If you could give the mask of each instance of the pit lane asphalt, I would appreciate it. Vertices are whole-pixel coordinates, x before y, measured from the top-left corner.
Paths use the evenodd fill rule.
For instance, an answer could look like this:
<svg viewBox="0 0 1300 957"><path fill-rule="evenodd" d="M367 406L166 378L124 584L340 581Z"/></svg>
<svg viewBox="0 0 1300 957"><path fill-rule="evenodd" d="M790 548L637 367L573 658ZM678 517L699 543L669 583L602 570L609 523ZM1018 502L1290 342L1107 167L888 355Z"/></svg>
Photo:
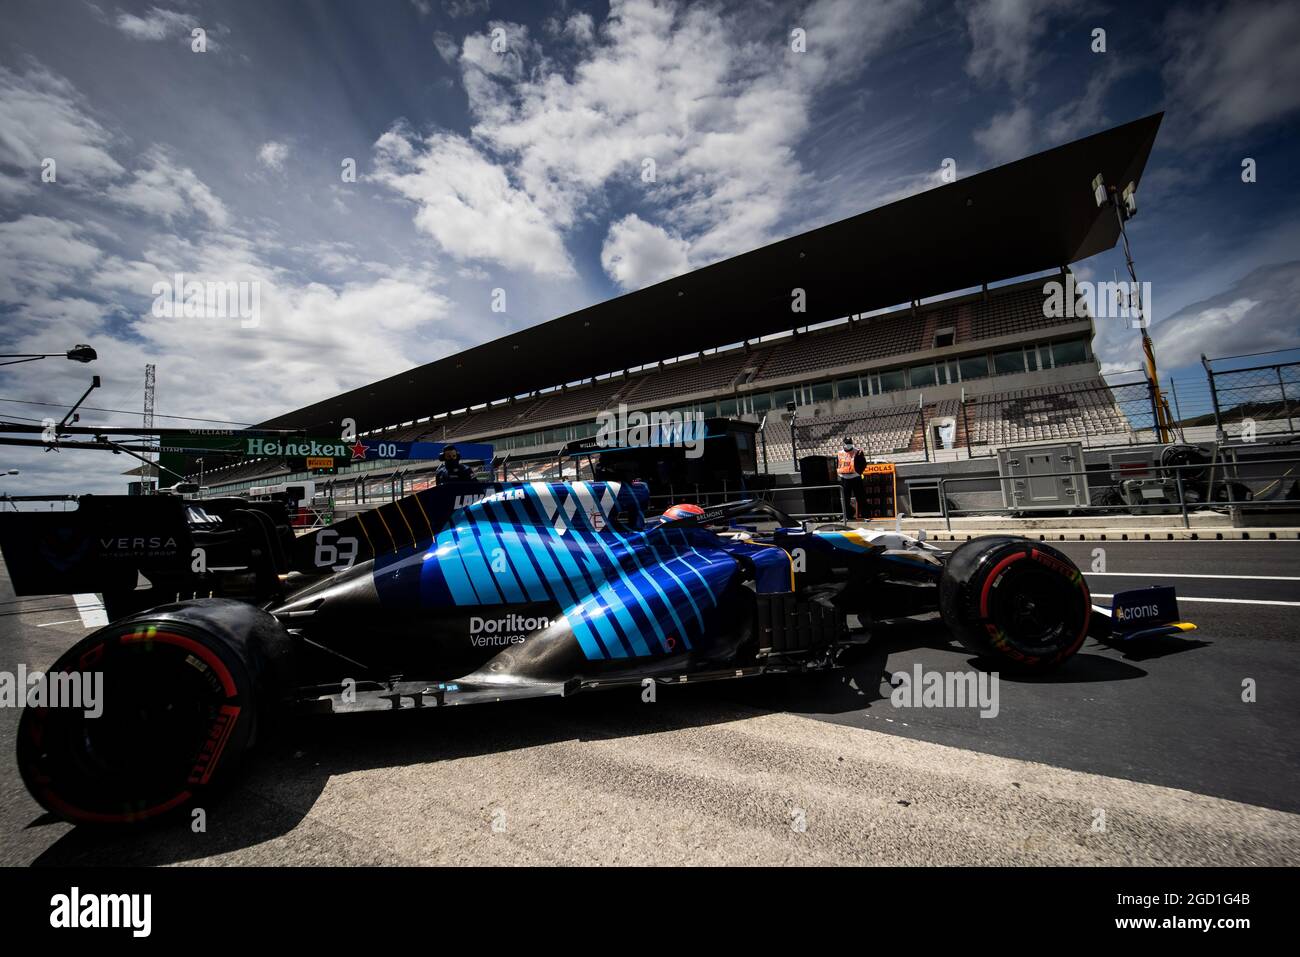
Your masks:
<svg viewBox="0 0 1300 957"><path fill-rule="evenodd" d="M677 863L1153 863L1294 864L1300 861L1300 703L1297 697L1300 581L1272 581L1264 576L1300 578L1300 542L1053 543L1087 570L1103 546L1108 576L1088 576L1094 594L1158 583L1137 573L1253 576L1173 579L1181 596L1299 603L1271 605L1183 602L1183 616L1201 625L1196 634L1133 648L1111 648L1089 640L1077 657L1051 678L1018 681L1002 675L998 717L981 719L974 709L895 709L884 672L973 670L972 660L934 627L910 627L873 646L849 672L661 689L655 706L620 692L413 714L344 716L309 722L271 750L223 800L213 802L205 834L178 822L131 835L99 834L46 819L22 787L12 757L18 711L0 708L0 863ZM44 667L85 632L70 597L14 600L5 574L0 577L0 670ZM1257 701L1240 700L1245 678L1256 681ZM1097 808L1108 814L1108 830L1094 831Z"/></svg>

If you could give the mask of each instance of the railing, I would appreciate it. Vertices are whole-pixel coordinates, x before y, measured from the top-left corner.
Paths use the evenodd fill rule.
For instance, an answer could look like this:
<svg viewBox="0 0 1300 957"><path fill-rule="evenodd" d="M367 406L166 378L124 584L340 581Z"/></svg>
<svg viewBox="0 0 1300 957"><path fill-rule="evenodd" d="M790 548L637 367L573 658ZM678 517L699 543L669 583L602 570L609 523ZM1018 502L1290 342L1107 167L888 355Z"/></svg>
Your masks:
<svg viewBox="0 0 1300 957"><path fill-rule="evenodd" d="M670 505L682 503L684 498L689 502L703 507L748 498L774 505L776 496L796 493L802 496L803 492L837 491L840 509L808 512L785 512L790 518L805 519L828 517L843 518L847 511L848 502L843 483L834 484L785 486L777 488L749 491L739 489L727 490L724 485L723 489L703 490L696 484L693 491L670 492L651 495L648 500L652 507L647 510L650 515L658 514ZM653 507L656 502L662 502L657 508Z"/></svg>
<svg viewBox="0 0 1300 957"><path fill-rule="evenodd" d="M930 456L930 442L926 434L924 410L919 402L916 407L884 409L831 417L801 418L795 424L794 455L834 455L843 448L843 438L852 437L856 447L868 457L899 461L901 456L913 455L928 461Z"/></svg>
<svg viewBox="0 0 1300 957"><path fill-rule="evenodd" d="M1272 509L1280 505L1300 508L1300 491L1294 498L1287 495L1259 498L1258 494L1267 493L1290 478L1294 486L1300 471L1300 457L1253 459L1243 463L1223 461L1180 465L1152 465L1156 479L1171 476L1175 482L1177 502L1155 502L1148 504L1118 504L1062 506L1051 510L1086 512L1090 514L1124 513L1129 514L1167 514L1176 507L1185 528L1190 528L1189 504L1197 508ZM946 529L952 531L952 516L1005 515L1009 512L1032 511L1032 507L1020 508L1005 505L1007 483L1018 481L1019 476L978 476L942 477L938 479L939 498ZM1004 497L1004 504L996 508L953 508L949 506L948 489L953 485L996 482ZM1103 474L1103 470L1076 469L1047 473L1034 473L1033 480L1073 477L1086 487L1088 477ZM1105 470L1105 474L1116 477L1106 488L1109 492L1125 480L1123 473L1116 470ZM1259 466L1289 465L1285 472L1259 474L1254 470ZM1207 490L1193 502L1189 502L1189 489L1203 487ZM1251 498L1238 497L1236 487L1245 486L1252 492ZM1225 497L1221 500L1214 499L1217 488L1223 488ZM1250 473L1242 477L1240 472L1244 465ZM1264 487L1258 490L1249 487L1264 482ZM1229 468L1238 473L1228 477ZM1198 477L1206 474L1205 482Z"/></svg>
<svg viewBox="0 0 1300 957"><path fill-rule="evenodd" d="M1248 442L1264 434L1295 434L1300 428L1300 362L1281 362L1240 369L1216 370L1210 364L1220 360L1205 360L1206 377L1163 378L1160 388L1173 416L1172 434L1162 438L1157 427L1157 395L1142 371L1114 374L1094 382L1021 389L1014 392L917 403L916 407L892 408L797 420L794 431L795 459L807 455L834 455L842 446L842 437L851 436L868 457L900 463L995 456L1001 448L1077 440L1086 448L1107 448L1162 442L1222 442L1232 437ZM952 422L951 440L939 441L935 427Z"/></svg>
<svg viewBox="0 0 1300 957"><path fill-rule="evenodd" d="M1079 441L1088 447L1105 447L1160 441L1155 429L1155 393L1147 381L1120 384L1081 385L1073 388L1054 387L1020 390L1016 394L984 398L968 398L960 404L962 431L969 456L995 456L1000 448L1058 441Z"/></svg>
<svg viewBox="0 0 1300 957"><path fill-rule="evenodd" d="M1202 356L1213 402L1212 419L1217 439L1238 438L1244 441L1253 441L1259 434L1278 433L1292 433L1300 422L1300 362L1280 362L1234 369L1216 370L1211 363L1247 357L1229 357L1210 359Z"/></svg>

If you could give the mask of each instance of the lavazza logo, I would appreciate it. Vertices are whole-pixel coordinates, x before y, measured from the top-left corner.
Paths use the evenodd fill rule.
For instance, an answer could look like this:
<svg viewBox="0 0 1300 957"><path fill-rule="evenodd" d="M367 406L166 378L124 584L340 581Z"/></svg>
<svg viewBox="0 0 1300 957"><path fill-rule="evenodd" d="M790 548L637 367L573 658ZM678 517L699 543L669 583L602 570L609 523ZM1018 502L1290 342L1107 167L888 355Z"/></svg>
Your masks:
<svg viewBox="0 0 1300 957"><path fill-rule="evenodd" d="M551 627L552 621L548 617L540 616L530 617L512 613L498 619L487 619L477 616L471 617L469 627L471 645L475 647L500 647L524 643L530 634Z"/></svg>
<svg viewBox="0 0 1300 957"><path fill-rule="evenodd" d="M461 508L481 502L486 503L522 500L526 497L524 488L505 490L493 493L457 495L455 499L454 508Z"/></svg>

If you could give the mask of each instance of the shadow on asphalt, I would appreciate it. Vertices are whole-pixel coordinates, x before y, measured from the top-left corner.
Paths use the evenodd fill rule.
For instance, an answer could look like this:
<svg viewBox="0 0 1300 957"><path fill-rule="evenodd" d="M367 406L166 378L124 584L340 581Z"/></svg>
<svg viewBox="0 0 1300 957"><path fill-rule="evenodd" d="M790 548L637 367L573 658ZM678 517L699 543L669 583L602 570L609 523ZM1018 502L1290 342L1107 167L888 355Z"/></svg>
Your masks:
<svg viewBox="0 0 1300 957"><path fill-rule="evenodd" d="M208 825L202 840L194 840L188 814L131 829L76 827L59 839L34 862L35 866L90 865L156 865L216 857L271 841L294 830L311 810L332 776L501 753L568 740L606 739L727 723L760 714L782 712L833 715L865 710L888 698L890 688L886 666L889 655L924 647L960 652L941 627L912 623L861 649L840 670L658 688L656 707L642 703L640 687L561 699L553 698L393 713L384 712L302 718L293 723L248 767L231 789L204 802ZM1112 658L1082 652L1051 676L1017 679L1039 683L1111 682L1144 677L1148 672ZM47 815L28 826L47 823Z"/></svg>

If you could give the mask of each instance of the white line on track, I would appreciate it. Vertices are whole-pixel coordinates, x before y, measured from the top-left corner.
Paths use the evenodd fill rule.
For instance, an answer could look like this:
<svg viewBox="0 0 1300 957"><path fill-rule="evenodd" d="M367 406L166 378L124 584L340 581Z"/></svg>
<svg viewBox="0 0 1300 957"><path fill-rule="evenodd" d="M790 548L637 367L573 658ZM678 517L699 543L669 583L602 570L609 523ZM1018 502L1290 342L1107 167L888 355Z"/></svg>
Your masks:
<svg viewBox="0 0 1300 957"><path fill-rule="evenodd" d="M37 624L37 627L48 627L63 624L79 622L82 619L71 619L65 620Z"/></svg>
<svg viewBox="0 0 1300 957"><path fill-rule="evenodd" d="M1084 575L1088 577L1098 576L1119 577L1138 577L1196 579L1247 580L1254 581L1300 581L1300 576L1233 575L1225 574L1164 573L1160 572L1099 572L1085 571Z"/></svg>
<svg viewBox="0 0 1300 957"><path fill-rule="evenodd" d="M73 595L83 626L87 628L101 627L108 624L107 615L103 603L95 593L85 593Z"/></svg>
<svg viewBox="0 0 1300 957"><path fill-rule="evenodd" d="M1196 597L1177 595L1178 602L1220 603L1254 605L1300 607L1300 602L1291 601L1226 598ZM1113 598L1113 594L1094 593L1090 597L1104 599Z"/></svg>

